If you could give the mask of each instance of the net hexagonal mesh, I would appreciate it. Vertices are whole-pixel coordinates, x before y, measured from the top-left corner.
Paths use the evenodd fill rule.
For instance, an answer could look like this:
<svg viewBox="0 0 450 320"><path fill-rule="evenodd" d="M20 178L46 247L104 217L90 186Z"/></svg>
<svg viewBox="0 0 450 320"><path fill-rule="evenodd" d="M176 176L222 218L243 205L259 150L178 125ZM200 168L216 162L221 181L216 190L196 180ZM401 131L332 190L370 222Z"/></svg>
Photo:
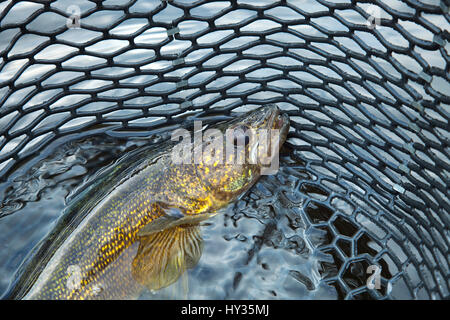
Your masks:
<svg viewBox="0 0 450 320"><path fill-rule="evenodd" d="M445 2L432 0L378 1L323 0L153 1L129 0L63 1L7 1L0 4L0 175L4 182L12 172L38 154L58 138L94 128L113 130L118 134L127 130L154 132L180 123L187 117L206 118L246 110L273 102L290 115L291 129L286 145L314 179L301 181L297 188L306 199L302 204L308 223L327 232L330 240L319 248L334 259L321 267L334 269L323 280L335 287L341 298L449 298L449 128L450 94L449 71L449 6ZM369 290L365 284L366 270L370 265L381 266L381 290Z"/></svg>

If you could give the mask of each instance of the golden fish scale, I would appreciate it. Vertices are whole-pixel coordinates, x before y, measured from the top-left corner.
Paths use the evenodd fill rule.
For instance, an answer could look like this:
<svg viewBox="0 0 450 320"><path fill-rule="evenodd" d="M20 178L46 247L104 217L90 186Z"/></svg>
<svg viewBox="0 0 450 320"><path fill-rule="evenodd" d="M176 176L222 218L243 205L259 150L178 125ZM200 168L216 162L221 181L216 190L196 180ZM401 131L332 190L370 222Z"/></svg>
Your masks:
<svg viewBox="0 0 450 320"><path fill-rule="evenodd" d="M142 173L133 181L129 182L126 189L106 201L98 211L93 213L94 219L76 235L73 244L53 272L52 275L39 291L30 295L30 299L87 299L95 297L93 290L96 285L101 285L96 280L103 277L104 281L111 282L118 279L111 278L116 274L122 274L125 272L112 272L108 270L110 277L106 274L106 268L115 260L132 244L137 240L137 234L142 227L163 214L162 210L155 201L169 204L174 207L189 209L186 214L195 214L204 212L214 206L212 196L198 178L196 174L194 165L173 166L165 170L159 170L167 164L167 158L162 158L146 170L148 174ZM70 275L67 269L71 266L79 266L81 273L81 286L77 289L68 289L67 282ZM127 266L119 265L115 268L129 268L130 260L123 263ZM190 197L186 198L187 193Z"/></svg>

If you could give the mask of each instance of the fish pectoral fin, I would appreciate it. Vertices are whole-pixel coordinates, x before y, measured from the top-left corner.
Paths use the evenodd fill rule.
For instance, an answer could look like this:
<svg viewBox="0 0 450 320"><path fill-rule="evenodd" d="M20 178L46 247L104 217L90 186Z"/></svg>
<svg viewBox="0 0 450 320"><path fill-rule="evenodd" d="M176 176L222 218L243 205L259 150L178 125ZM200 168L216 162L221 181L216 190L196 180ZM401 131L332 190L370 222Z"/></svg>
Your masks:
<svg viewBox="0 0 450 320"><path fill-rule="evenodd" d="M178 299L183 298L187 299L188 287L187 270L196 266L203 252L203 240L201 236L200 228L198 224L184 224L186 225L176 226L148 236L140 238L138 250L133 260L131 272L134 280L152 290L159 290L177 282L179 283L171 288L176 290L171 298ZM184 292L184 296L180 296L180 292Z"/></svg>
<svg viewBox="0 0 450 320"><path fill-rule="evenodd" d="M141 237L165 230L178 224L177 222L185 216L180 209L174 207L162 208L165 214L153 220L146 225L138 231L137 236Z"/></svg>
<svg viewBox="0 0 450 320"><path fill-rule="evenodd" d="M147 236L154 233L160 232L172 226L179 219L174 217L166 216L162 216L150 222L141 229L138 231L137 236L141 237L143 236Z"/></svg>

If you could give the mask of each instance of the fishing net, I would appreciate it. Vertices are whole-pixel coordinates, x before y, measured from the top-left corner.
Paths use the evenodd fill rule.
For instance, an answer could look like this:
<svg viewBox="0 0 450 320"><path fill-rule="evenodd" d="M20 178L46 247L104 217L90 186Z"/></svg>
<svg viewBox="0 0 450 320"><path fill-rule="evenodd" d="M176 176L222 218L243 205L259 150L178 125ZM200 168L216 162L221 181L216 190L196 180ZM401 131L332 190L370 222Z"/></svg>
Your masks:
<svg viewBox="0 0 450 320"><path fill-rule="evenodd" d="M297 189L305 196L301 205L308 224L327 233L328 241L317 248L334 259L321 265L327 276L322 280L337 290L339 298L449 299L449 132L450 92L449 73L450 29L449 3L435 0L385 0L369 1L327 0L149 1L134 0L62 1L4 1L0 5L0 181L5 187L11 174L31 161L59 139L90 130L105 131L114 136L150 135L180 124L187 119L207 119L252 109L268 103L275 103L290 116L291 129L286 146L313 179L302 180ZM367 278L378 273L381 283L367 283ZM8 188L2 187L0 198L7 199Z"/></svg>

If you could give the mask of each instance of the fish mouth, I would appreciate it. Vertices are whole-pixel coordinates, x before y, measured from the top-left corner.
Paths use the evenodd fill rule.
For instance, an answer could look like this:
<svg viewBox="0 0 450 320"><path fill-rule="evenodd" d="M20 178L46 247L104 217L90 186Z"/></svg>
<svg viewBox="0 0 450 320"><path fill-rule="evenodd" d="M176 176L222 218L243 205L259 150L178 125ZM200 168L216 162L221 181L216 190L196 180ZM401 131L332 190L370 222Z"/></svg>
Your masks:
<svg viewBox="0 0 450 320"><path fill-rule="evenodd" d="M262 167L266 167L270 164L271 171L273 160L278 156L278 152L286 140L289 130L289 116L281 111L278 106L271 104L263 107L257 111L262 119L263 125L259 128L264 131L268 131L270 138L266 140L268 137L263 135L263 141L260 141L254 145L250 151L250 157L255 162L257 158ZM279 163L277 159L275 163ZM260 153L262 150L262 156Z"/></svg>
<svg viewBox="0 0 450 320"><path fill-rule="evenodd" d="M280 132L280 146L286 140L289 129L289 116L286 114L281 112L281 111L278 106L274 105L269 105L268 107L270 112L269 117L269 128L272 129L279 130Z"/></svg>

